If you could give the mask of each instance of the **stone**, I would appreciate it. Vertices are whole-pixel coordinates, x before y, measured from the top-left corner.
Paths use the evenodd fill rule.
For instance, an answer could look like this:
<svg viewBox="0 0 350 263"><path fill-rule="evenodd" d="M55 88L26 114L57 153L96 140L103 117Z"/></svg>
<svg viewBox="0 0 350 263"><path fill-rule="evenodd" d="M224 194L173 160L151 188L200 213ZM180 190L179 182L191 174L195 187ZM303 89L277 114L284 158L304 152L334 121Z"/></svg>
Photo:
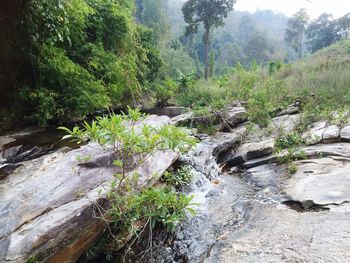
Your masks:
<svg viewBox="0 0 350 263"><path fill-rule="evenodd" d="M153 114L161 116L175 117L185 113L189 111L189 108L180 106L167 106L169 107L154 108L150 109L146 109L144 110L146 113Z"/></svg>
<svg viewBox="0 0 350 263"><path fill-rule="evenodd" d="M257 142L270 139L272 138L276 138L279 134L284 133L288 133L294 130L298 122L299 118L299 114L295 114L297 115L286 115L278 117L272 119L271 123L269 124L267 128L262 128L257 125L254 125L247 137L246 140L248 142Z"/></svg>
<svg viewBox="0 0 350 263"><path fill-rule="evenodd" d="M277 116L290 115L298 114L300 111L300 105L296 103L294 104L292 104L288 106L285 110L280 111L277 115Z"/></svg>
<svg viewBox="0 0 350 263"><path fill-rule="evenodd" d="M274 140L272 139L268 139L263 141L255 142L245 143L240 146L237 150L233 152L231 156L227 162L227 167L238 166L242 165L247 161L252 160L264 157L269 155L273 153L274 147Z"/></svg>
<svg viewBox="0 0 350 263"><path fill-rule="evenodd" d="M311 146L305 146L299 147L298 152L302 152L306 156L309 158L319 158L331 156L335 157L339 157L350 158L350 148L348 143L334 143L330 144L319 144Z"/></svg>
<svg viewBox="0 0 350 263"><path fill-rule="evenodd" d="M290 196L292 200L302 202L312 201L316 205L322 205L322 206L334 204L338 205L350 201L350 173L349 175L350 167L350 159L343 159L339 157L337 158L331 158L313 159L297 162L298 167L298 171L289 179L285 190L286 194Z"/></svg>
<svg viewBox="0 0 350 263"><path fill-rule="evenodd" d="M336 125L327 126L327 122L318 122L314 124L313 124L311 129L303 134L302 137L304 139L310 144L316 144L321 142L325 143L329 143L336 142L340 141L340 130L338 126Z"/></svg>
<svg viewBox="0 0 350 263"><path fill-rule="evenodd" d="M265 165L260 165L249 169L244 173L246 177L248 177L250 181L251 181L257 186L260 188L264 188L268 187L273 188L277 188L287 177L287 172L286 174L284 168L278 165L274 164L263 164Z"/></svg>
<svg viewBox="0 0 350 263"><path fill-rule="evenodd" d="M350 142L350 124L349 126L345 126L342 130L341 128L340 135L341 141L348 142Z"/></svg>
<svg viewBox="0 0 350 263"><path fill-rule="evenodd" d="M106 192L118 168L112 164L113 153L107 150L103 150L95 144L91 143L78 149L68 151L64 149L48 155L26 162L1 181L0 188L0 262L25 262L29 257L39 254L49 259L57 254L57 259L50 262L74 262L95 239L106 226L96 216L96 203L104 206ZM130 175L135 171L139 176L138 189L151 186L168 168L178 157L177 153L170 151L157 152L145 160L138 166L129 171ZM170 122L170 118L164 117L150 116L143 122L155 126L160 126ZM90 165L85 165L77 160L77 156L91 156Z"/></svg>
<svg viewBox="0 0 350 263"><path fill-rule="evenodd" d="M340 130L338 126L336 125L330 125L332 126L328 126L324 132L322 138L322 142L327 142L327 143L331 142L335 142L339 141L340 137Z"/></svg>
<svg viewBox="0 0 350 263"><path fill-rule="evenodd" d="M246 115L246 111L244 107L228 107L224 112L223 117L230 127L233 128L237 126L239 124L247 120Z"/></svg>
<svg viewBox="0 0 350 263"><path fill-rule="evenodd" d="M189 112L179 115L175 117L171 118L171 124L176 126L183 125L184 125L190 121L193 116L193 112L189 111Z"/></svg>

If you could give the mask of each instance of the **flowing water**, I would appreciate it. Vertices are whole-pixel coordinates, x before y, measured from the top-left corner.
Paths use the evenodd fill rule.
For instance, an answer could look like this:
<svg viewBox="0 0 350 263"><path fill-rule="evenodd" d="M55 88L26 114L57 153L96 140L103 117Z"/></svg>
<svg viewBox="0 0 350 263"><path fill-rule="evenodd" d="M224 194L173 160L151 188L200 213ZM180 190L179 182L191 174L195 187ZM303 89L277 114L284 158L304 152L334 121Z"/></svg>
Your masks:
<svg viewBox="0 0 350 263"><path fill-rule="evenodd" d="M323 209L310 211L303 211L296 207L283 205L288 198L283 191L284 183L289 176L283 168L274 164L262 165L252 169L259 169L261 176L254 176L251 172L240 171L222 172L213 155L213 149L218 146L218 142L225 140L219 136L215 139L208 137L203 139L195 153L181 158L182 162L192 167L196 175L195 179L187 190L188 194L195 196L194 202L198 202L197 215L179 226L174 238L170 244L165 244L153 254L153 257L141 262L205 262L209 263L226 262L252 262L256 263L265 262L349 262L350 236L350 220L348 220L350 205L345 204L337 211Z"/></svg>
<svg viewBox="0 0 350 263"><path fill-rule="evenodd" d="M205 262L209 263L226 262L350 262L350 222L349 218L350 204L343 204L331 210L318 210L314 212L304 211L287 202L283 192L284 182L287 178L287 174L283 168L273 164L261 165L252 169L259 169L261 176L255 176L253 172L235 170L224 172L217 162L219 156L223 156L230 151L239 135L238 129L236 133L218 133L215 137L202 136L196 151L180 158L181 163L190 167L195 175L193 182L183 190L190 195L194 195L193 201L196 205L197 214L180 225L169 243L168 238L152 252L152 256L143 258L140 262L195 262ZM11 175L11 170L16 168L22 161L36 158L63 147L77 147L66 141L60 141L63 134L55 129L48 129L24 135L0 138L7 143L2 145L0 165L0 179Z"/></svg>

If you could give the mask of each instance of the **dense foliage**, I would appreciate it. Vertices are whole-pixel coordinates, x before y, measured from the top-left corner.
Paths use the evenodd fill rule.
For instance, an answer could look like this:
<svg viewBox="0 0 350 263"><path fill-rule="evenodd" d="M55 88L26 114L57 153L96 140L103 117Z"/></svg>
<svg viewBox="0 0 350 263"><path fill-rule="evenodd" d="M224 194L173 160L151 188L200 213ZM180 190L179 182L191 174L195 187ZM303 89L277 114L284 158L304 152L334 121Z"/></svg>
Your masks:
<svg viewBox="0 0 350 263"><path fill-rule="evenodd" d="M113 0L74 0L70 1L32 0L24 4L23 11L18 18L21 23L17 26L25 33L21 38L21 44L20 51L23 58L27 58L26 80L13 94L12 100L22 104L22 113L35 122L44 125L50 120L63 121L78 117L78 119L97 110L118 108L136 104L145 86L155 79L162 63L158 53L153 46L153 36L152 31L136 23L133 18L134 4L132 0L119 1Z"/></svg>
<svg viewBox="0 0 350 263"><path fill-rule="evenodd" d="M336 118L333 111L342 112L350 105L350 95L348 87L350 80L348 72L350 68L350 44L348 40L344 40L318 52L293 64L285 64L279 61L271 62L269 67L260 67L253 64L248 71L239 64L224 75L206 82L200 81L191 84L182 95L176 98L178 103L187 106L191 105L201 115L209 116L234 102L243 101L246 107L249 120L255 124L265 127L269 125L271 118L276 116L279 111L296 102L301 104L302 110L300 130L305 130L309 124L321 119L325 119L343 123L341 115Z"/></svg>

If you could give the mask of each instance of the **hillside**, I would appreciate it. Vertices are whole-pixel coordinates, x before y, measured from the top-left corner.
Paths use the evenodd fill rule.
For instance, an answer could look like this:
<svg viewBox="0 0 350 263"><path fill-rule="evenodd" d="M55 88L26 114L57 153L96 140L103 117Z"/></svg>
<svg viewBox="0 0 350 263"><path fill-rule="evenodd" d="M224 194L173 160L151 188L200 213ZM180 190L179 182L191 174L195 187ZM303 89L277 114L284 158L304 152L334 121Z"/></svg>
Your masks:
<svg viewBox="0 0 350 263"><path fill-rule="evenodd" d="M213 79L208 82L200 81L188 88L187 93L177 99L178 103L187 106L191 105L196 108L200 115L207 114L235 101L243 101L247 104L248 114L251 120L259 124L266 125L271 117L275 116L279 111L294 103L299 103L307 120L312 121L322 118L332 118L333 112L344 113L350 102L350 93L349 89L350 77L348 73L350 68L350 41L346 39L292 64L285 64L274 60L266 67L255 66L250 70L245 70L240 64L221 77Z"/></svg>

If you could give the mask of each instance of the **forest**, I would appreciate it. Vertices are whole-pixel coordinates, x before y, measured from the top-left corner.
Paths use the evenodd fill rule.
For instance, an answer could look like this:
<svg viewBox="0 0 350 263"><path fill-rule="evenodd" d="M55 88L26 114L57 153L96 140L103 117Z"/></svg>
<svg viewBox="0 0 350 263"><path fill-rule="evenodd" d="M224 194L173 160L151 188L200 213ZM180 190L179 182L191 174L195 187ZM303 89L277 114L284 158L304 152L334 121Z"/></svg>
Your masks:
<svg viewBox="0 0 350 263"><path fill-rule="evenodd" d="M326 11L314 18L307 8L301 8L291 16L269 9L257 9L253 12L235 9L241 0L3 0L0 6L0 199L5 201L0 206L0 262L178 262L349 262L349 225L350 147L350 9L339 16Z"/></svg>
<svg viewBox="0 0 350 263"><path fill-rule="evenodd" d="M229 75L233 67L241 65L246 71L255 66L264 67L270 63L287 64L347 37L350 24L350 15L335 19L329 14L323 14L314 21L310 21L305 10L301 10L289 19L285 16L269 10L260 10L253 14L246 12L232 11L234 0L226 10L217 10L214 23L205 30L205 20L193 23L191 16L195 15L191 9L195 7L182 8L183 1L168 0L132 1L133 0L117 1L78 0L66 1L36 0L38 1L7 1L2 4L1 51L2 68L0 81L2 92L0 116L3 131L24 123L44 126L51 123L60 123L84 118L99 111L123 109L128 105L148 107L166 105L174 92L189 79L196 82L203 78L219 79ZM174 103L185 104L192 103L180 98Z"/></svg>

